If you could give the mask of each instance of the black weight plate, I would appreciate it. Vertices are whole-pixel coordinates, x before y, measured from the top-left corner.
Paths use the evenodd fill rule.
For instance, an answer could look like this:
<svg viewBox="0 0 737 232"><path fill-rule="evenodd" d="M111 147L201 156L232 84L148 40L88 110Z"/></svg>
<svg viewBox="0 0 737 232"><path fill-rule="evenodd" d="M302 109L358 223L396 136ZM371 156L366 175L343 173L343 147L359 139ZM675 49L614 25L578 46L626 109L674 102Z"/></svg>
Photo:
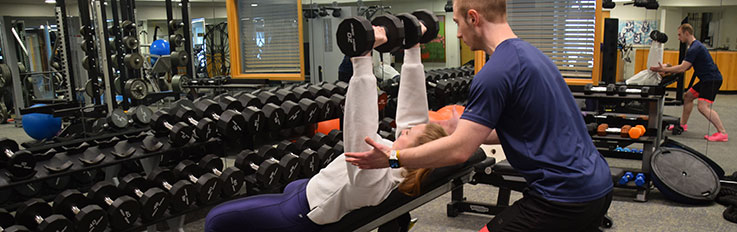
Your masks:
<svg viewBox="0 0 737 232"><path fill-rule="evenodd" d="M707 203L713 201L720 189L719 177L708 163L694 154L682 149L662 147L652 155L651 160L652 180L655 185L663 195L672 200L683 203L692 204L698 204Z"/></svg>
<svg viewBox="0 0 737 232"><path fill-rule="evenodd" d="M425 34L420 38L419 43L427 43L431 41L436 38L439 31L439 22L437 17L433 13L428 10L421 10L413 11L412 15L416 16L418 20L425 25L427 30Z"/></svg>
<svg viewBox="0 0 737 232"><path fill-rule="evenodd" d="M404 41L405 33L404 27L400 19L395 16L386 14L386 15L378 16L371 21L371 24L384 27L386 32L387 42L375 48L378 51L382 53L394 52L399 50L401 48Z"/></svg>
<svg viewBox="0 0 737 232"><path fill-rule="evenodd" d="M405 31L405 37L403 43L402 48L408 49L414 46L419 43L420 38L422 35L421 26L418 19L413 15L407 13L403 13L396 16L402 21Z"/></svg>
<svg viewBox="0 0 737 232"><path fill-rule="evenodd" d="M337 43L342 53L350 57L360 56L369 51L371 51L375 40L373 28L369 20L363 17L354 17L345 19L339 24L336 35Z"/></svg>

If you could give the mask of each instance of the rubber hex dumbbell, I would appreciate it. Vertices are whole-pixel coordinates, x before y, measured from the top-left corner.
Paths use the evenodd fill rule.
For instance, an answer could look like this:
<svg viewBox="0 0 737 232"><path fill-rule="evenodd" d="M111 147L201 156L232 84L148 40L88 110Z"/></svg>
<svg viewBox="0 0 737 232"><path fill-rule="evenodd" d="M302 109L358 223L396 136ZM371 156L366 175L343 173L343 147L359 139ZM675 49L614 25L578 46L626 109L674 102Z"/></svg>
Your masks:
<svg viewBox="0 0 737 232"><path fill-rule="evenodd" d="M13 225L15 224L15 220L14 216L5 209L0 208L0 231L29 231L25 226L19 225ZM18 228L21 227L23 228Z"/></svg>
<svg viewBox="0 0 737 232"><path fill-rule="evenodd" d="M197 202L202 205L206 205L220 198L221 188L222 184L218 178L218 177L211 173L204 173L199 169L195 163L190 160L182 160L174 169L176 175L193 183L197 194Z"/></svg>
<svg viewBox="0 0 737 232"><path fill-rule="evenodd" d="M295 102L291 100L286 100L281 104L281 108L285 113L286 119L284 123L286 127L295 127L299 126L304 125L304 114L300 105Z"/></svg>
<svg viewBox="0 0 737 232"><path fill-rule="evenodd" d="M223 185L221 188L223 195L227 197L231 197L238 194L245 183L245 174L239 169L235 167L224 168L223 160L212 154L208 154L201 159L198 164L201 169L214 174L219 177Z"/></svg>
<svg viewBox="0 0 737 232"><path fill-rule="evenodd" d="M227 96L227 93L214 97L216 98L213 98L214 101L219 102L220 105L223 110L228 110L241 111L244 107L240 101L238 99L228 95Z"/></svg>
<svg viewBox="0 0 737 232"><path fill-rule="evenodd" d="M120 230L127 229L137 221L140 215L140 207L137 201L131 197L126 195L122 195L120 190L111 182L107 181L101 181L103 182L98 182L91 187L87 196L99 205L106 209L108 215L110 227L116 230Z"/></svg>
<svg viewBox="0 0 737 232"><path fill-rule="evenodd" d="M342 118L345 110L345 100L346 100L345 96L337 94L333 94L330 98L330 101L334 103L333 104L337 106L334 117L337 117Z"/></svg>
<svg viewBox="0 0 737 232"><path fill-rule="evenodd" d="M329 143L327 143L328 145L333 146L337 143L343 140L343 133L342 131L337 129L332 129L327 135Z"/></svg>
<svg viewBox="0 0 737 232"><path fill-rule="evenodd" d="M299 157L291 153L281 152L274 147L270 145L264 145L258 149L257 153L261 160L262 161L266 160L270 160L278 164L282 169L282 174L281 176L284 183L289 183L292 181L296 180L299 175L300 171L300 166Z"/></svg>
<svg viewBox="0 0 737 232"><path fill-rule="evenodd" d="M147 126L149 125L151 121L151 117L153 116L153 112L149 107L141 105L128 110L128 115L130 119L130 121L139 126Z"/></svg>
<svg viewBox="0 0 737 232"><path fill-rule="evenodd" d="M335 105L335 103L334 102L330 100L330 98L323 96L319 96L315 98L315 101L318 105L318 110L321 114L318 120L323 121L327 120L334 119L339 106Z"/></svg>
<svg viewBox="0 0 737 232"><path fill-rule="evenodd" d="M215 121L219 132L226 138L234 140L238 140L244 136L246 121L242 114L233 110L227 110L223 111L221 107L214 101L206 99L195 102L195 111L200 118L209 117Z"/></svg>
<svg viewBox="0 0 737 232"><path fill-rule="evenodd" d="M263 186L272 186L279 183L282 177L282 170L277 163L271 160L266 160L262 162L260 157L256 153L247 149L242 151L238 154L235 162L235 166L242 170L246 176L246 181L255 184Z"/></svg>
<svg viewBox="0 0 737 232"><path fill-rule="evenodd" d="M248 106L243 109L241 113L245 119L246 123L246 134L255 134L260 133L266 130L266 121L267 119L265 115L262 110L256 107L252 106Z"/></svg>
<svg viewBox="0 0 737 232"><path fill-rule="evenodd" d="M314 99L316 96L305 87L301 86L297 86L293 88L292 87L292 92L300 99Z"/></svg>
<svg viewBox="0 0 737 232"><path fill-rule="evenodd" d="M280 100L278 101L284 103L282 102L289 101L296 102L299 100L295 94L295 93L289 90L285 89L279 89L274 92L274 93L277 97Z"/></svg>
<svg viewBox="0 0 737 232"><path fill-rule="evenodd" d="M68 231L73 231L73 226L72 221L59 214L53 214L53 210L51 206L41 199L35 198L24 202L16 211L16 219L18 223L34 230L35 231L47 232Z"/></svg>
<svg viewBox="0 0 737 232"><path fill-rule="evenodd" d="M102 132L105 130L119 130L127 128L129 125L129 118L127 114L121 109L113 109L107 117L97 120L93 123L93 127L96 132Z"/></svg>
<svg viewBox="0 0 737 232"><path fill-rule="evenodd" d="M336 38L339 48L346 56L353 57L364 55L374 49L382 53L395 52L401 48L405 37L404 27L400 19L395 16L389 14L376 17L371 21L361 16L344 19L338 26ZM378 27L383 27L387 41L374 48L376 36L380 36Z"/></svg>
<svg viewBox="0 0 737 232"><path fill-rule="evenodd" d="M255 95L250 93L243 93L238 96L238 99L244 107L252 106L257 108L261 108L263 104L262 103L260 99Z"/></svg>
<svg viewBox="0 0 737 232"><path fill-rule="evenodd" d="M402 21L405 31L405 37L402 46L404 49L408 49L419 43L427 43L436 38L439 31L439 25L437 17L431 12L427 10L417 10L411 14L403 13L396 16ZM421 25L425 25L426 32L422 34Z"/></svg>
<svg viewBox="0 0 737 232"><path fill-rule="evenodd" d="M330 91L329 91L321 86L317 85L309 85L307 88L308 91L313 95L315 99L320 96L327 97L325 98L329 98L331 94Z"/></svg>
<svg viewBox="0 0 737 232"><path fill-rule="evenodd" d="M140 207L141 218L145 221L149 221L161 218L166 210L169 206L169 201L168 196L164 191L159 188L151 186L143 177L136 173L131 173L120 179L119 188L129 195L137 198L141 208Z"/></svg>
<svg viewBox="0 0 737 232"><path fill-rule="evenodd" d="M192 184L185 180L177 180L173 172L164 168L155 168L147 177L148 180L152 182L157 186L162 187L162 189L168 192L171 197L170 206L170 210L173 212L180 212L192 206L196 200L195 188Z"/></svg>
<svg viewBox="0 0 737 232"><path fill-rule="evenodd" d="M174 146L181 146L186 144L192 139L193 128L185 123L181 122L175 123L176 121L173 116L164 111L156 111L152 117L151 127L155 132L164 134L168 134L169 142Z"/></svg>
<svg viewBox="0 0 737 232"><path fill-rule="evenodd" d="M69 189L57 195L53 203L54 212L64 215L68 218L74 219L74 224L76 227L75 231L101 232L106 230L108 226L108 219L104 210L98 206L91 203L83 194L76 190Z"/></svg>
<svg viewBox="0 0 737 232"><path fill-rule="evenodd" d="M14 179L26 179L32 177L36 173L35 168L36 161L32 153L25 151L19 151L19 147L16 141L6 138L0 138L0 161L4 167Z"/></svg>
<svg viewBox="0 0 737 232"><path fill-rule="evenodd" d="M279 143L276 148L280 153L285 154L298 154L299 160L299 164L301 176L306 177L310 177L318 173L320 168L320 163L318 159L315 151L308 149L303 150L297 147L297 145L289 141L285 140Z"/></svg>
<svg viewBox="0 0 737 232"><path fill-rule="evenodd" d="M298 102L298 104L301 109L303 113L303 120L305 124L310 124L317 123L319 118L318 106L316 102L310 99L304 98Z"/></svg>
<svg viewBox="0 0 737 232"><path fill-rule="evenodd" d="M321 162L321 166L322 168L326 167L340 154L336 154L336 152L330 146L326 145L321 145L316 151L318 158Z"/></svg>
<svg viewBox="0 0 737 232"><path fill-rule="evenodd" d="M217 132L216 124L209 118L201 118L200 120L196 120L197 117L195 112L193 109L186 106L181 106L176 110L175 117L180 121L186 122L190 125L194 126L194 137L199 141L206 141L215 136Z"/></svg>
<svg viewBox="0 0 737 232"><path fill-rule="evenodd" d="M257 93L256 94L256 95L262 104L262 106L267 104L270 103L278 105L281 103L275 93L268 91L261 91Z"/></svg>
<svg viewBox="0 0 737 232"><path fill-rule="evenodd" d="M278 105L272 103L268 103L263 106L261 110L265 115L267 119L266 126L269 130L273 131L283 129L286 118L286 114L282 108Z"/></svg>
<svg viewBox="0 0 737 232"><path fill-rule="evenodd" d="M323 144L317 142L309 137L305 136L301 136L295 140L295 144L299 150L309 149L316 150L322 146Z"/></svg>

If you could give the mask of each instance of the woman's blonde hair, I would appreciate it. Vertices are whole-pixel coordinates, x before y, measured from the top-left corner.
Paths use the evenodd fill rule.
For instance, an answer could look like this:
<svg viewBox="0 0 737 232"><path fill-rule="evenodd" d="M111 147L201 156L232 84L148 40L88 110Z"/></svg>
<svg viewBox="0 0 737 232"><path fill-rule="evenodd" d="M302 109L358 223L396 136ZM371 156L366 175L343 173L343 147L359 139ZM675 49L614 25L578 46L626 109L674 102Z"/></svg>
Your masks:
<svg viewBox="0 0 737 232"><path fill-rule="evenodd" d="M407 171L402 175L406 178L398 185L398 190L406 195L411 196L415 196L420 195L421 191L420 187L422 182L433 169L431 168L420 168L416 169L404 169ZM440 125L431 123L425 125L426 126L422 135L421 135L413 146L418 146L440 138L444 137L448 135L444 129Z"/></svg>

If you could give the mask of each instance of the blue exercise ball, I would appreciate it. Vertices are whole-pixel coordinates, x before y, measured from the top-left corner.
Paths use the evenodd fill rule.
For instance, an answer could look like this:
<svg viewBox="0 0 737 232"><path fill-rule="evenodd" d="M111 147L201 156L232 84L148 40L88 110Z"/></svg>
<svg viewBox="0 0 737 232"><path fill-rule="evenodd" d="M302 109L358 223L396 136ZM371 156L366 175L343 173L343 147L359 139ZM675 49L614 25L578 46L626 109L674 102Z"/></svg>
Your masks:
<svg viewBox="0 0 737 232"><path fill-rule="evenodd" d="M160 55L158 56L166 55L170 54L170 46L169 42L165 40L159 39L160 40L156 40L151 44L150 49L150 53L154 55ZM157 59L156 57L152 57L151 60L151 64L154 65Z"/></svg>
<svg viewBox="0 0 737 232"><path fill-rule="evenodd" d="M51 115L47 114L37 113L33 113L29 114L22 115L22 125L25 132L31 137L37 140L50 139L56 136L59 131L60 131L62 122L61 118L56 117L56 118ZM36 107L44 106L44 104L38 104L31 106L31 108Z"/></svg>

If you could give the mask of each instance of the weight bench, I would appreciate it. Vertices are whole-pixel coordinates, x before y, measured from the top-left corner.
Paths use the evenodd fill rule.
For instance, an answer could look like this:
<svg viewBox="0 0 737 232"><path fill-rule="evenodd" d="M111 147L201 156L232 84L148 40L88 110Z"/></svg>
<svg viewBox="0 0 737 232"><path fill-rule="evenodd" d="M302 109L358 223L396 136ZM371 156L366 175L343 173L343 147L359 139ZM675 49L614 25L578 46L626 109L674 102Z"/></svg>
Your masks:
<svg viewBox="0 0 737 232"><path fill-rule="evenodd" d="M421 184L422 193L415 197L411 197L407 196L395 189L382 203L376 206L366 207L350 212L339 221L325 226L321 231L369 231L388 223L416 208L439 197L448 192L461 187L471 180L478 165L493 165L495 161L493 157L487 157L483 150L480 149L465 162L461 164L440 168L435 168Z"/></svg>
<svg viewBox="0 0 737 232"><path fill-rule="evenodd" d="M510 196L512 190L522 192L527 186L526 180L511 166L507 160L502 161L488 166L477 165L474 177L469 183L474 185L479 183L492 185L499 188L496 205L492 204L471 201L467 201L464 195L462 187L454 189L451 194L451 202L447 204L447 217L457 217L461 212L466 212L490 215L496 215L509 206ZM602 227L606 228L610 228L613 223L611 218L606 216L602 223ZM613 178L620 176L624 172L620 170L618 171L611 170L618 173L613 173Z"/></svg>

